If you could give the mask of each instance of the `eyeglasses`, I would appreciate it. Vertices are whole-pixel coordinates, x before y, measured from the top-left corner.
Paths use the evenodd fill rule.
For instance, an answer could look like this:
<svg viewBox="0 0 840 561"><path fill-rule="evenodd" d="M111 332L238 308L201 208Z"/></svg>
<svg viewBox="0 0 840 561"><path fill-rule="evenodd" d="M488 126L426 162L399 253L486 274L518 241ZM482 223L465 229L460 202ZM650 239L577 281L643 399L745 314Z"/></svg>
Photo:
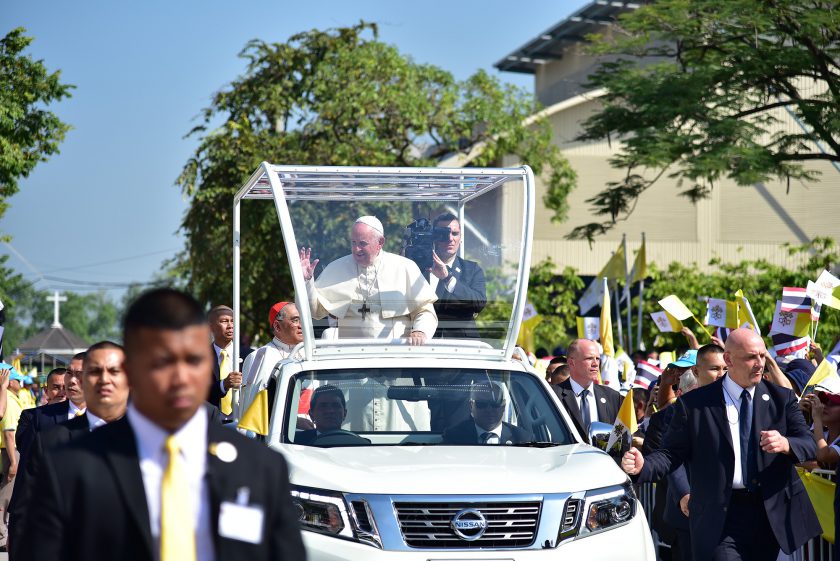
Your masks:
<svg viewBox="0 0 840 561"><path fill-rule="evenodd" d="M498 409L502 408L507 404L504 401L500 403L491 401L479 400L472 401L477 409L493 408Z"/></svg>

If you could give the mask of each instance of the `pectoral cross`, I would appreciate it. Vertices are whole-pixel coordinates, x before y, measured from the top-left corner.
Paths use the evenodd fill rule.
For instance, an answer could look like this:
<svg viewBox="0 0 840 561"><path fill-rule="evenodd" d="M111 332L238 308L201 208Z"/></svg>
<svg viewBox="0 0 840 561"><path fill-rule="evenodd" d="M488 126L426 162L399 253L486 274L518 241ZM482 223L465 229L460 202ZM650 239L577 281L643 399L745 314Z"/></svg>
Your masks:
<svg viewBox="0 0 840 561"><path fill-rule="evenodd" d="M363 306L358 309L358 312L360 312L362 317L363 322L366 318L367 313L368 313L372 310L368 307L367 306L366 301L363 301Z"/></svg>

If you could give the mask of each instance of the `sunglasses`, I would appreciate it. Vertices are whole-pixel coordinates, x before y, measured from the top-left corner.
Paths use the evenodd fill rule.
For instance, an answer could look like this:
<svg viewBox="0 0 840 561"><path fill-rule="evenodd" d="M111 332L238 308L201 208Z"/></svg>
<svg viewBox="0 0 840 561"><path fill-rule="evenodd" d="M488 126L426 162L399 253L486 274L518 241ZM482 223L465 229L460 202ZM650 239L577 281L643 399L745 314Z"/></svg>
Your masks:
<svg viewBox="0 0 840 561"><path fill-rule="evenodd" d="M491 401L477 400L473 402L476 408L479 409L493 408L497 409L502 408L506 405L505 401L500 403Z"/></svg>

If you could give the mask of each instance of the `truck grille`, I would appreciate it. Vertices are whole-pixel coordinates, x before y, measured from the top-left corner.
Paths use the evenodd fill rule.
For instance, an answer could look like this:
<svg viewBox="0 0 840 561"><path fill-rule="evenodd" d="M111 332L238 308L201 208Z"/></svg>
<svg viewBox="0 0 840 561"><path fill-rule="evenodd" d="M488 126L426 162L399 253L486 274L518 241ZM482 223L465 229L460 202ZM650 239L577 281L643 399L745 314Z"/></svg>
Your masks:
<svg viewBox="0 0 840 561"><path fill-rule="evenodd" d="M456 548L460 549L481 548L506 548L525 547L531 545L535 538L540 510L540 502L498 503L494 502L478 503L413 503L399 502L394 504L403 537L407 546L421 548ZM468 541L455 534L451 525L454 516L463 509L473 509L479 511L487 521L487 529L481 537L473 541Z"/></svg>

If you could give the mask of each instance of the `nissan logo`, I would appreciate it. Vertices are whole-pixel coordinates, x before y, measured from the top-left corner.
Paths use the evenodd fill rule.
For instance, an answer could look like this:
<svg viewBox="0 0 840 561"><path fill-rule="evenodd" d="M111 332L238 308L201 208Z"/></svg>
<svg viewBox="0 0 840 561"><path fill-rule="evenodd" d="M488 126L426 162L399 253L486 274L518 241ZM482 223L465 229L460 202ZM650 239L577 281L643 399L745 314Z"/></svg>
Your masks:
<svg viewBox="0 0 840 561"><path fill-rule="evenodd" d="M486 530L488 525L486 519L482 513L475 509L465 509L456 513L451 521L451 527L456 536L466 541L475 541L482 537Z"/></svg>

